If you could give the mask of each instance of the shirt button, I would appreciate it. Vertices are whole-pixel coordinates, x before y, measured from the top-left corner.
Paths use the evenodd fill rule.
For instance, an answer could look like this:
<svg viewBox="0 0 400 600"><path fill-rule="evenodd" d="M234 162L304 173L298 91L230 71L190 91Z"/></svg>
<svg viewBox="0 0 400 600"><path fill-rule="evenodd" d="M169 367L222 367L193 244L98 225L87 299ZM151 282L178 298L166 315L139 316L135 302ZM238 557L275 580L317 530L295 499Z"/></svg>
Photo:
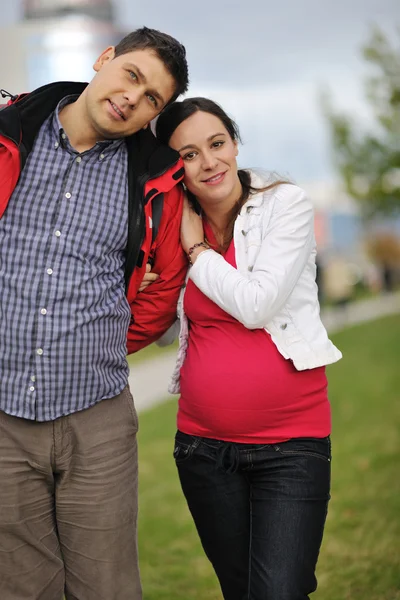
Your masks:
<svg viewBox="0 0 400 600"><path fill-rule="evenodd" d="M53 274L53 270L50 268L47 269L47 274L49 275Z"/></svg>
<svg viewBox="0 0 400 600"><path fill-rule="evenodd" d="M287 326L287 323L285 323L280 326L281 330L286 330Z"/></svg>
<svg viewBox="0 0 400 600"><path fill-rule="evenodd" d="M61 235L61 233L58 229L56 232L55 230L55 235L56 237L60 237Z"/></svg>
<svg viewBox="0 0 400 600"><path fill-rule="evenodd" d="M82 159L79 155L76 159L76 163L80 163Z"/></svg>
<svg viewBox="0 0 400 600"><path fill-rule="evenodd" d="M103 153L101 154L100 155L100 160L103 160L105 156Z"/></svg>
<svg viewBox="0 0 400 600"><path fill-rule="evenodd" d="M56 150L59 146L59 142L55 142L54 146Z"/></svg>
<svg viewBox="0 0 400 600"><path fill-rule="evenodd" d="M243 230L241 232L243 236L246 236L247 234L247 232Z"/></svg>
<svg viewBox="0 0 400 600"><path fill-rule="evenodd" d="M32 393L35 389L35 387L34 386L30 386L29 389Z"/></svg>
<svg viewBox="0 0 400 600"><path fill-rule="evenodd" d="M40 312L41 312L42 315L46 315L47 314L47 310L44 308L42 308Z"/></svg>
<svg viewBox="0 0 400 600"><path fill-rule="evenodd" d="M61 134L61 138L64 140L65 140L67 136L66 135L64 132Z"/></svg>
<svg viewBox="0 0 400 600"><path fill-rule="evenodd" d="M66 198L69 199L71 198L71 193L67 192L65 195Z"/></svg>
<svg viewBox="0 0 400 600"><path fill-rule="evenodd" d="M248 266L248 271L252 272L253 270L253 266Z"/></svg>
<svg viewBox="0 0 400 600"><path fill-rule="evenodd" d="M31 376L31 378L30 378L32 382L35 382L36 381L36 377L35 376Z"/></svg>
<svg viewBox="0 0 400 600"><path fill-rule="evenodd" d="M36 350L36 353L41 356L42 354L43 356L43 349L39 348Z"/></svg>

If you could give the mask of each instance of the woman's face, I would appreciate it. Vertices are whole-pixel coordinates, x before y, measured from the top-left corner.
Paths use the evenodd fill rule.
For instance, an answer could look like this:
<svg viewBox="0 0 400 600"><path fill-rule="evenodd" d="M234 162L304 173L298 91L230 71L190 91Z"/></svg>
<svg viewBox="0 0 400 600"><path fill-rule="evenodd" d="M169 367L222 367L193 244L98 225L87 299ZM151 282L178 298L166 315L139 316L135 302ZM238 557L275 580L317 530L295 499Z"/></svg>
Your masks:
<svg viewBox="0 0 400 600"><path fill-rule="evenodd" d="M237 142L232 139L220 119L207 112L198 111L179 125L170 138L170 146L179 152L184 162L185 174L184 182L189 191L193 193L199 201L205 204L223 203L230 207L239 199L241 192L241 186L237 171L237 165L236 158L238 154Z"/></svg>

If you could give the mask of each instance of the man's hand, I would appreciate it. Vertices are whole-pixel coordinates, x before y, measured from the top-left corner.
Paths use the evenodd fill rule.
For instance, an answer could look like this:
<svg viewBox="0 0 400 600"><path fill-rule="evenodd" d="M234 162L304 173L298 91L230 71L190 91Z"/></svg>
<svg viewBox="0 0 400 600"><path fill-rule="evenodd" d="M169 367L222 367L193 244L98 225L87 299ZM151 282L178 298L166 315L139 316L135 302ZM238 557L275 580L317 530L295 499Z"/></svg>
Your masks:
<svg viewBox="0 0 400 600"><path fill-rule="evenodd" d="M139 287L139 292L143 291L150 284L158 279L159 275L150 271L152 267L150 263L147 263L146 268L146 272L141 283Z"/></svg>

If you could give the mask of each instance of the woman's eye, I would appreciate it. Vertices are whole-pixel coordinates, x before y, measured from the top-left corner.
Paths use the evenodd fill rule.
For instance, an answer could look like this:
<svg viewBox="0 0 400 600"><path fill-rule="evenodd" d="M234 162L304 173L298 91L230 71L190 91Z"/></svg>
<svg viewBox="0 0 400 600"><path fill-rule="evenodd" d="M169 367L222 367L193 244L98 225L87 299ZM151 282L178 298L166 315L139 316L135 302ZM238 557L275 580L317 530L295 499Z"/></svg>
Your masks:
<svg viewBox="0 0 400 600"><path fill-rule="evenodd" d="M217 141L213 143L213 147L217 148L223 145L224 143L224 141Z"/></svg>
<svg viewBox="0 0 400 600"><path fill-rule="evenodd" d="M183 159L186 160L192 160L195 156L195 152L191 152L189 153L185 155L184 155Z"/></svg>

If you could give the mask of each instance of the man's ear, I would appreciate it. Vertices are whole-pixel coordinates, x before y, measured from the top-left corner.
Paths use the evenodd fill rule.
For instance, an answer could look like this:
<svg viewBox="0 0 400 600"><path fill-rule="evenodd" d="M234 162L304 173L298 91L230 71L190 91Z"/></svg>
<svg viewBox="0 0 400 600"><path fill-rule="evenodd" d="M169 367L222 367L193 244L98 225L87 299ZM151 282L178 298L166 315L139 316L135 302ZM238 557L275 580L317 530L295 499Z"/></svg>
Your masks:
<svg viewBox="0 0 400 600"><path fill-rule="evenodd" d="M93 66L93 69L97 72L107 63L111 61L114 58L115 54L115 48L114 46L110 46L98 57Z"/></svg>

